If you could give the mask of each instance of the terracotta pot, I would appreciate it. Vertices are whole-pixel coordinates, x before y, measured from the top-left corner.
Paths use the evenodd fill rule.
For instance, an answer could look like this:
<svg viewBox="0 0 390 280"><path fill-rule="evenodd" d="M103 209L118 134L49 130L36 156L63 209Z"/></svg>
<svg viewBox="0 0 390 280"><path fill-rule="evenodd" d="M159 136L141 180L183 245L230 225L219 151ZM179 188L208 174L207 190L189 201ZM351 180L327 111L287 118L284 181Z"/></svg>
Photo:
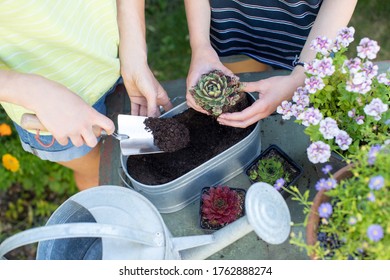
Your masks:
<svg viewBox="0 0 390 280"><path fill-rule="evenodd" d="M322 202L327 202L331 199L325 194L325 190L321 190L314 196L313 203L311 207L306 228L306 243L309 245L314 245L317 241L317 233L320 220L318 213L318 209ZM335 173L334 172L333 178L338 182L353 175L350 171L352 164L348 164L350 165L345 166L340 169ZM316 255L314 254L310 255L310 259L318 259Z"/></svg>

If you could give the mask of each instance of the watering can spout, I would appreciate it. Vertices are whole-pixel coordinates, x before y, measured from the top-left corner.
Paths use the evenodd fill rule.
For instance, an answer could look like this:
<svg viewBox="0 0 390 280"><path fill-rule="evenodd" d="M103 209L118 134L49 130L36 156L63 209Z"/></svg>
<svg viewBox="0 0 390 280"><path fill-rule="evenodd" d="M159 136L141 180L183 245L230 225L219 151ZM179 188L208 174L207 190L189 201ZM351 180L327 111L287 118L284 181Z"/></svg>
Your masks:
<svg viewBox="0 0 390 280"><path fill-rule="evenodd" d="M221 250L247 234L253 230L245 216L234 222L228 225L212 234L214 242L209 244L205 246L196 247L181 251L180 253L182 260L198 260L205 259Z"/></svg>
<svg viewBox="0 0 390 280"><path fill-rule="evenodd" d="M180 251L192 248L211 244L215 242L215 238L214 235L198 235L194 236L174 237L172 240L173 245L173 249L176 251Z"/></svg>

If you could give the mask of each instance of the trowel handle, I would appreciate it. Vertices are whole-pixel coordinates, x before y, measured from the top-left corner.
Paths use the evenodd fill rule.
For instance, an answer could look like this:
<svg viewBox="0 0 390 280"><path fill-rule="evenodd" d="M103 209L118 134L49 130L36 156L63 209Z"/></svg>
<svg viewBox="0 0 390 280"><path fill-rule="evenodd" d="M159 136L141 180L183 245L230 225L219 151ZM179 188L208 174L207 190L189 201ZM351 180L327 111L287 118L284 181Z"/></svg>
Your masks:
<svg viewBox="0 0 390 280"><path fill-rule="evenodd" d="M35 114L27 113L26 113L22 115L21 122L21 127L27 130L36 130L43 131L47 132L48 131ZM99 127L97 126L93 126L93 131L96 137L98 137L102 135L107 135L107 133Z"/></svg>

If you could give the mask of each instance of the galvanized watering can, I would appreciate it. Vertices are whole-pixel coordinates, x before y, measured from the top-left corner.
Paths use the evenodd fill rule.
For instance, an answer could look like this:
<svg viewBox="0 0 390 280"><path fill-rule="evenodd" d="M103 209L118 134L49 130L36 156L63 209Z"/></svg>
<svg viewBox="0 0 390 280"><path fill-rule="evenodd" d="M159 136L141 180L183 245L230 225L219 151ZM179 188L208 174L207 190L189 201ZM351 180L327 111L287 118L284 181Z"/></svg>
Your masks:
<svg viewBox="0 0 390 280"><path fill-rule="evenodd" d="M278 191L268 184L264 183L255 183L249 189L246 196L246 215L212 234L188 236L184 237L173 237L155 206L146 198L134 190L116 186L102 186L90 189L77 193L62 204L52 215L45 226L27 230L10 237L0 244L0 259L4 259L6 254L16 248L29 244L38 242L36 259L72 259L76 260L89 259L118 259L122 260L131 259L160 259L205 259L254 230L258 236L266 242L272 244L280 244L286 240L290 232L290 213L285 201Z"/></svg>

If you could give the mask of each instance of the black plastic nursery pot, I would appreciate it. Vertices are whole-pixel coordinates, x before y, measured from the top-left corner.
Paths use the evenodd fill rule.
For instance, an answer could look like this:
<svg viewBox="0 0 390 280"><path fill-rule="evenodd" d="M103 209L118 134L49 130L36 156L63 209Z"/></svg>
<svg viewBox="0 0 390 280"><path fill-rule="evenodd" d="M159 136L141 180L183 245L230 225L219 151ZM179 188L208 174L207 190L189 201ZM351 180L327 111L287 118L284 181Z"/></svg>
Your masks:
<svg viewBox="0 0 390 280"><path fill-rule="evenodd" d="M199 224L200 228L204 230L206 233L210 233L220 229L229 224L229 223L224 224L220 225L214 225L209 222L204 216L202 212L203 200L203 194L207 193L210 189L210 187L203 187L201 191L200 197L199 214ZM233 190L237 192L240 198L240 205L241 211L231 223L245 215L245 199L246 191L245 189L229 187L231 191L232 190Z"/></svg>
<svg viewBox="0 0 390 280"><path fill-rule="evenodd" d="M250 178L250 172L255 169L257 169L259 163L263 160L267 159L274 158L282 163L283 169L283 174L288 174L288 179L283 187L288 188L296 183L296 181L300 178L303 173L303 168L298 164L279 147L276 145L272 144L265 150L254 160L252 162L248 167L245 172L249 179L253 183L259 182L262 180L254 180ZM281 188L280 192L284 198L287 198L290 194ZM268 182L271 186L275 184L275 182Z"/></svg>

